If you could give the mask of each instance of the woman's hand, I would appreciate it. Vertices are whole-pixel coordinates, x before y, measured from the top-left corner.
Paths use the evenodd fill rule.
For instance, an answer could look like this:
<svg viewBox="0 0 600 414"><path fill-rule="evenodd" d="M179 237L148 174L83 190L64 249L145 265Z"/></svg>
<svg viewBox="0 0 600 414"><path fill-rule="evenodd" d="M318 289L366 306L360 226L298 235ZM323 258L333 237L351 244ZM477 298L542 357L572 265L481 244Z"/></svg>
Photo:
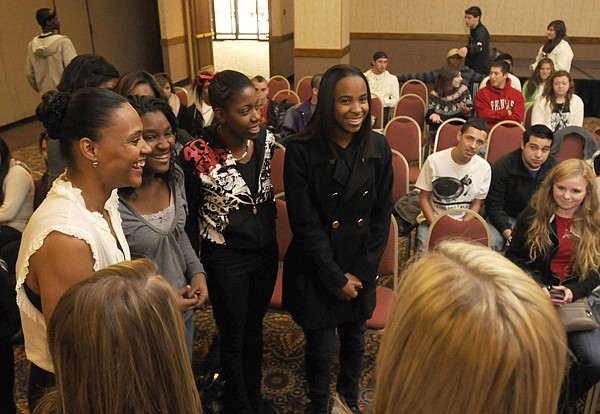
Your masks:
<svg viewBox="0 0 600 414"><path fill-rule="evenodd" d="M457 104L457 106L460 110L463 115L468 115L472 112L471 108L467 107L465 103L463 102L461 102Z"/></svg>
<svg viewBox="0 0 600 414"><path fill-rule="evenodd" d="M573 300L573 295L572 291L568 288L564 286L561 285L555 286L550 287L554 290L564 291L564 301L568 303L572 302Z"/></svg>
<svg viewBox="0 0 600 414"><path fill-rule="evenodd" d="M189 298L196 297L199 301L195 308L202 308L206 304L209 297L205 273L196 273L192 278L190 283Z"/></svg>
<svg viewBox="0 0 600 414"><path fill-rule="evenodd" d="M175 290L174 292L176 297L176 301L182 313L194 309L198 305L199 299L198 297L192 294L190 298L190 292L191 288L190 285L186 285L186 286Z"/></svg>
<svg viewBox="0 0 600 414"><path fill-rule="evenodd" d="M344 300L348 301L357 297L358 296L358 292L362 287L362 282L357 278L353 275L347 272L345 275L347 279L347 283L343 288L339 290L336 296L339 300Z"/></svg>
<svg viewBox="0 0 600 414"><path fill-rule="evenodd" d="M432 113L429 118L432 123L438 124L442 122L440 115L436 113Z"/></svg>

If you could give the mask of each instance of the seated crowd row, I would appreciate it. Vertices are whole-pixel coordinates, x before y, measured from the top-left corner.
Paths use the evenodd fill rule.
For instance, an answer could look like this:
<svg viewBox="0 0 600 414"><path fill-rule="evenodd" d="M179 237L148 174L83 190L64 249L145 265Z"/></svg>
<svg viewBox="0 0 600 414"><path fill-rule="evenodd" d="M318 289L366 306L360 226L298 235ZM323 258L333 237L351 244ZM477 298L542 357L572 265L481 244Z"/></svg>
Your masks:
<svg viewBox="0 0 600 414"><path fill-rule="evenodd" d="M574 82L569 72L563 70L555 71L551 60L546 58L539 61L532 77L521 87L519 79L510 73L513 58L507 54L502 54L491 65L489 77L484 78L479 85L473 102L468 86L461 83L462 79L460 72L456 67L448 65L440 69L438 78L430 95L426 119L433 132L441 122L456 117L466 119L474 114L486 120L489 130L500 121L511 120L521 123L525 121L525 111L531 106L531 124L544 124L554 132L569 126L583 126L584 104L580 97L574 93Z"/></svg>

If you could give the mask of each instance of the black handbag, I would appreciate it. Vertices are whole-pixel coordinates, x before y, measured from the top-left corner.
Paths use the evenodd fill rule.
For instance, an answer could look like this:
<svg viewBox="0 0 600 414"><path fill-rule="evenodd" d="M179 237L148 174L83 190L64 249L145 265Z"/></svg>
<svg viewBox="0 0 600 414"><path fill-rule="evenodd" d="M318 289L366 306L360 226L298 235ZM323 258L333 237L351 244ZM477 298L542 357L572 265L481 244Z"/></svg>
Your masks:
<svg viewBox="0 0 600 414"><path fill-rule="evenodd" d="M566 332L572 332L590 330L600 327L600 326L590 306L587 297L573 302L563 304L557 307L558 312L565 328Z"/></svg>

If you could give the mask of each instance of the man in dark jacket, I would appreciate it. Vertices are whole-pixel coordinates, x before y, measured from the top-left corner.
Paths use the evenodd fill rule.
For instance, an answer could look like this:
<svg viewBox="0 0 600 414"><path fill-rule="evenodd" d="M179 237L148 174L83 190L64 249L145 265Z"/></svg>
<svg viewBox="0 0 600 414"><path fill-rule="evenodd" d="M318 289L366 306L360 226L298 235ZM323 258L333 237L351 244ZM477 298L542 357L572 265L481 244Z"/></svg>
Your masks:
<svg viewBox="0 0 600 414"><path fill-rule="evenodd" d="M460 70L462 79L461 83L468 86L471 88L472 84L481 82L487 74L476 73L473 69L463 64L463 61L459 53L460 53L459 48L452 48L447 53L446 64L453 66ZM425 83L429 83L433 84L437 81L439 74L439 67L429 72L403 74L397 75L399 82L405 82L412 79L418 79Z"/></svg>
<svg viewBox="0 0 600 414"><path fill-rule="evenodd" d="M465 12L465 21L466 25L470 30L469 41L467 45L459 50L459 55L465 59L465 65L470 67L476 72L484 75L488 74L490 67L490 62L489 33L486 27L480 21L482 13L481 9L477 6L470 6Z"/></svg>
<svg viewBox="0 0 600 414"><path fill-rule="evenodd" d="M511 240L513 228L519 215L525 208L540 184L549 172L558 162L555 158L550 155L550 150L554 137L553 132L544 125L533 125L524 132L521 148L505 155L498 159L492 167L492 175L490 188L485 203L488 221L492 237L492 248L497 251L502 251Z"/></svg>
<svg viewBox="0 0 600 414"><path fill-rule="evenodd" d="M287 110L285 115L280 133L280 137L283 138L286 136L295 134L303 130L310 120L318 101L318 93L321 79L323 75L321 74L315 74L311 80L311 87L312 93L310 98L305 101L294 106Z"/></svg>

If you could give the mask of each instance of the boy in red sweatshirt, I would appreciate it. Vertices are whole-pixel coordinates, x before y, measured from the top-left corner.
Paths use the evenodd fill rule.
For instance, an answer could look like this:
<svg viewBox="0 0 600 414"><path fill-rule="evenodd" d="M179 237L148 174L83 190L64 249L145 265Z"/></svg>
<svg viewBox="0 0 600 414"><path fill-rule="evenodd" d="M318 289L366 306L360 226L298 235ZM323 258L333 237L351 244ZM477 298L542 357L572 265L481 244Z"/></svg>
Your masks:
<svg viewBox="0 0 600 414"><path fill-rule="evenodd" d="M489 80L485 87L479 90L476 95L475 106L477 116L484 119L487 123L490 131L495 124L505 120L513 120L519 122L523 122L525 100L521 92L511 87L511 81L508 76L509 66L505 61L496 61L491 64Z"/></svg>

